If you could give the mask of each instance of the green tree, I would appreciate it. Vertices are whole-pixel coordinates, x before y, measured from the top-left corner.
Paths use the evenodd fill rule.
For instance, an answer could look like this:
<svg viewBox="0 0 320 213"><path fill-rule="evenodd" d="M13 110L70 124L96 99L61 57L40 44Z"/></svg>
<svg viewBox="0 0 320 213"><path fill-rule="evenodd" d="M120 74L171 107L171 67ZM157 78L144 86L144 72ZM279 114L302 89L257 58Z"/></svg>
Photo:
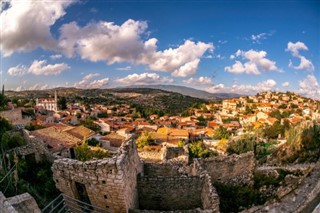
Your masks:
<svg viewBox="0 0 320 213"><path fill-rule="evenodd" d="M206 148L202 142L203 141L196 141L198 142L194 142L190 144L189 145L189 154L191 158L202 158L213 157L218 155L217 153L212 151L212 150Z"/></svg>
<svg viewBox="0 0 320 213"><path fill-rule="evenodd" d="M57 105L58 103L58 107L60 110L64 110L67 109L67 101L65 97L63 96L64 97L59 97L58 101Z"/></svg>
<svg viewBox="0 0 320 213"><path fill-rule="evenodd" d="M88 116L85 120L81 121L81 124L90 129L96 132L100 130L100 127L96 124L94 123L94 119L96 118L89 117Z"/></svg>
<svg viewBox="0 0 320 213"><path fill-rule="evenodd" d="M256 142L256 138L254 136L250 135L243 135L239 140L233 141L229 141L227 144L227 152L230 154L240 154L245 153L251 151L255 151Z"/></svg>
<svg viewBox="0 0 320 213"><path fill-rule="evenodd" d="M283 135L284 131L284 127L279 123L281 122L277 121L271 126L269 126L265 127L264 132L264 136L270 139L274 139L278 138L278 135L282 133Z"/></svg>
<svg viewBox="0 0 320 213"><path fill-rule="evenodd" d="M145 131L144 130L138 138L137 137L136 143L138 148L143 148L145 146L154 145L155 143L155 141L153 137L150 132Z"/></svg>
<svg viewBox="0 0 320 213"><path fill-rule="evenodd" d="M202 116L200 116L197 118L198 122L196 124L200 126L206 126L207 124L207 123L204 117Z"/></svg>
<svg viewBox="0 0 320 213"><path fill-rule="evenodd" d="M218 139L216 140L223 139L228 139L230 135L230 134L227 129L222 126L219 126L219 128L215 130L213 135L212 136L213 139Z"/></svg>

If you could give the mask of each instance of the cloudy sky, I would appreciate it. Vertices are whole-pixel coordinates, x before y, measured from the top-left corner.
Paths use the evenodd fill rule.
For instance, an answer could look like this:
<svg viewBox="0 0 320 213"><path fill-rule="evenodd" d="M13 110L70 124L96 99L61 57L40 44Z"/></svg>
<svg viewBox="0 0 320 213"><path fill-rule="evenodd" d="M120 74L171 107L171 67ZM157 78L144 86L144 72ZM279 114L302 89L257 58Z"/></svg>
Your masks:
<svg viewBox="0 0 320 213"><path fill-rule="evenodd" d="M43 1L37 0L3 0L1 4L1 63L2 81L9 90L43 89L57 87L102 88L147 84L170 84L187 86L212 92L234 92L244 94L253 94L260 91L273 90L297 92L310 97L320 98L320 0L296 0L268 1L262 0L198 1L134 0L119 1L97 0L84 1L76 0Z"/></svg>

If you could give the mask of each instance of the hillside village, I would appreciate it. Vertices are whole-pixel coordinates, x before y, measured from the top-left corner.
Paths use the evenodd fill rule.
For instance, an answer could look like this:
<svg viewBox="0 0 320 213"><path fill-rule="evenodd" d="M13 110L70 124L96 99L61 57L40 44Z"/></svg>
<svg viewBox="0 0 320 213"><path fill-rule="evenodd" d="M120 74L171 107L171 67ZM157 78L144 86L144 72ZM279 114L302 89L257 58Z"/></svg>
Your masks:
<svg viewBox="0 0 320 213"><path fill-rule="evenodd" d="M126 212L130 209L168 210L189 209L199 208L213 212L227 212L221 205L226 205L220 196L220 209L218 196L222 189L220 183L233 185L242 181L244 186L253 186L255 172L266 166L276 166L266 172L259 172L269 178L271 172L278 174L277 178L280 183L264 188L264 199L244 207L236 206L236 211L244 210L252 205L263 205L265 201L276 196L280 199L296 189L299 185L317 165L311 164L305 164L295 169L282 169L289 164L315 163L319 157L314 150L308 149L308 155L294 154L286 152L288 141L292 140L290 134L296 127L308 129L312 125L318 125L320 120L320 102L293 93L269 92L264 92L256 95L198 104L178 114L165 114L156 110L143 110L135 105L123 104L115 104L111 105L68 102L65 97L59 97L59 93L52 97L45 97L34 100L35 106L23 107L9 101L0 113L1 117L6 119L12 126L12 131L20 133L26 142L8 147L8 153L14 152L17 156L26 156L34 162L41 162L43 158L55 163L51 168L56 186L59 190L70 197L74 197L65 179L75 180L80 183L74 187L79 191L88 191L83 195L79 192L77 199L114 212ZM137 185L139 192L135 192L131 187L126 198L133 202L129 204L116 203L111 194L105 195L105 200L111 196L111 201L101 201L93 195L95 189L89 187L92 182L86 182L86 169L82 170L85 177L78 177L81 173L71 170L66 177L66 164L74 165L69 159L75 159L88 163L89 168L93 161L100 159L113 159L117 162L125 162L122 169L128 166L121 154L125 153L135 169L132 173L137 175L131 177L129 181L133 186ZM152 178L166 177L165 173L179 183L181 177L192 177L190 184L197 183L202 190L201 199L207 196L206 201L200 200L193 205L181 205L173 202L163 209L152 209L157 199L153 200L145 198L145 193L153 193L148 187L154 188ZM217 184L209 193L204 195L204 186L212 181ZM231 161L232 168L222 170L216 174L210 170L214 167L217 171L224 164L229 165ZM119 187L127 187L126 182L129 177L121 175ZM296 181L283 181L289 173ZM254 141L254 145L238 145L249 141ZM278 178L280 170L286 172L282 179ZM201 160L207 158L214 163L209 164ZM284 153L288 154L288 158L277 158ZM139 179L139 174L144 174L146 179ZM111 165L110 160L100 161ZM107 193L102 188L98 193ZM138 199L140 204L135 203L134 199ZM111 169L113 175L119 175ZM192 185L184 185L180 187L189 187ZM101 187L97 181L96 187ZM177 167L179 171L172 171ZM92 178L93 183L98 180ZM117 183L115 178L112 183ZM282 184L288 184L287 188ZM109 203L103 206L103 202ZM41 207L46 205L42 202ZM99 162L95 167L99 167Z"/></svg>
<svg viewBox="0 0 320 213"><path fill-rule="evenodd" d="M110 142L111 146L119 147L122 143L118 141L127 139L133 134L138 135L142 132L152 132L157 142L169 142L176 143L180 140L190 141L196 138L207 139L219 137L216 130L222 127L226 130L229 135L236 136L267 126L272 126L278 123L281 125L295 125L303 121L310 120L316 121L320 119L320 105L318 101L302 97L293 93L266 92L253 96L241 97L222 101L199 105L195 108L190 108L178 115L167 115L147 114L143 115L136 108L126 104L109 105L95 104L66 103L66 109L57 111L57 102L54 98L37 100L35 108L16 108L13 103L8 103L9 111L2 111L1 116L7 118L12 124L32 129L35 127L40 129L34 132L36 134L46 131L46 128L50 128L54 133L56 129L64 129L61 133L73 127L76 127L79 140L93 138L106 142ZM277 139L283 139L284 135L278 132Z"/></svg>

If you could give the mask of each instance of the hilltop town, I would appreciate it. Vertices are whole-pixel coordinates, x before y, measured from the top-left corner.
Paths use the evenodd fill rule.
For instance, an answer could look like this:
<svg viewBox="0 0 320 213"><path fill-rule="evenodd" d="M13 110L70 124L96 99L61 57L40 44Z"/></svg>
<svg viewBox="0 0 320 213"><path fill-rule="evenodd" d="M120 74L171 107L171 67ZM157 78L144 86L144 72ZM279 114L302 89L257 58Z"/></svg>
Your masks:
<svg viewBox="0 0 320 213"><path fill-rule="evenodd" d="M184 108L178 113L174 111L168 112L155 106L145 107L145 103L137 104L116 103L112 104L86 102L61 95L56 92L50 97L30 99L1 96L1 142L2 146L1 161L1 178L6 188L1 187L3 204L14 208L32 200L30 196L19 205L6 197L28 192L35 198L30 208L41 210L37 206L43 208L61 192L65 203L64 209L85 208L99 212L144 212L150 210L158 211L215 212L263 212L269 209L279 210L279 199L285 206L286 199L304 187L306 196L294 205L290 204L286 212L295 207L301 210L309 208L314 199L311 195L318 187L317 173L320 145L320 102L289 92L273 92L269 91L250 96L243 96L231 99L199 102ZM139 92L125 93L121 98L140 96ZM40 182L46 189L41 191L36 181ZM83 202L84 206L79 205L76 200ZM313 188L307 190L304 186L308 185ZM34 171L29 170L37 165ZM180 101L187 99L182 97Z"/></svg>

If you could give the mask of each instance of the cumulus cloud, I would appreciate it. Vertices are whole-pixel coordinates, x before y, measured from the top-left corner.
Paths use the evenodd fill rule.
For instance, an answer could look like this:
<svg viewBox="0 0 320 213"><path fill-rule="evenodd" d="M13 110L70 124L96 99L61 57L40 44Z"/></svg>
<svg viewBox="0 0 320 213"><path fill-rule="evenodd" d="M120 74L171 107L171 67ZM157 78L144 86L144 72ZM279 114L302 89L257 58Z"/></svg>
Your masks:
<svg viewBox="0 0 320 213"><path fill-rule="evenodd" d="M149 36L147 21L137 21L130 19L119 25L107 21L91 22L84 26L80 26L75 22L64 24L59 28L59 40L54 39L50 31L55 22L66 14L65 9L76 0L51 1L50 3L43 1L25 1L13 0L8 3L8 8L3 9L0 16L2 37L1 39L2 51L5 56L9 56L14 52L30 51L38 47L63 53L66 57L72 57L78 55L83 59L89 60L95 62L100 61L104 61L109 64L125 62L135 65L147 65L149 70L169 72L174 76L183 77L196 73L200 60L206 51L213 52L213 44L188 40L176 48L170 48L163 50L158 50L156 38L144 39ZM51 58L55 59L61 55L57 54Z"/></svg>
<svg viewBox="0 0 320 213"><path fill-rule="evenodd" d="M311 98L320 99L320 88L319 83L317 79L314 75L308 75L307 78L300 81L299 82L299 93L302 93L300 94L305 95Z"/></svg>
<svg viewBox="0 0 320 213"><path fill-rule="evenodd" d="M61 34L59 42L59 46L64 52L66 56L71 57L76 53L80 55L82 59L86 59L94 62L99 61L105 61L109 64L124 62L147 65L150 70L157 71L171 72L175 76L183 77L193 75L197 70L200 59L206 51L213 51L214 47L211 43L197 42L186 40L183 44L176 48L169 48L162 51L157 51L157 44L158 40L154 37L144 41L143 37L147 32L147 23L143 21L137 21L129 19L121 25L117 25L111 22L101 21L97 23L91 23L81 28L74 22L68 24L64 24L60 29Z"/></svg>
<svg viewBox="0 0 320 213"><path fill-rule="evenodd" d="M28 88L28 90L44 90L49 88L49 85L47 84L36 84Z"/></svg>
<svg viewBox="0 0 320 213"><path fill-rule="evenodd" d="M287 87L291 84L289 82L285 82L281 85L284 87Z"/></svg>
<svg viewBox="0 0 320 213"><path fill-rule="evenodd" d="M17 65L17 66L9 68L8 70L8 74L12 76L21 76L25 75L28 71L27 67L26 67L23 65Z"/></svg>
<svg viewBox="0 0 320 213"><path fill-rule="evenodd" d="M307 51L308 49L308 47L302 42L299 41L295 43L291 42L288 42L286 51L290 51L292 55L296 57L300 56L300 50L304 50Z"/></svg>
<svg viewBox="0 0 320 213"><path fill-rule="evenodd" d="M301 50L307 51L308 49L308 47L302 42L299 41L295 43L291 42L288 42L287 49L285 50L291 52L292 56L300 59L300 64L296 66L295 67L290 59L289 64L288 66L294 69L298 70L305 69L311 71L315 70L314 69L314 66L311 61L307 59L303 56L300 53Z"/></svg>
<svg viewBox="0 0 320 213"><path fill-rule="evenodd" d="M240 85L235 83L230 87L226 87L222 84L217 85L212 87L207 88L207 91L212 93L223 92L233 93L244 94L253 94L259 92L272 90L277 83L272 79L268 79L268 80L261 82L260 82L255 85Z"/></svg>
<svg viewBox="0 0 320 213"><path fill-rule="evenodd" d="M188 62L174 71L172 74L173 76L178 77L185 77L194 75L196 73L198 65L200 61L200 59L195 59L195 60Z"/></svg>
<svg viewBox="0 0 320 213"><path fill-rule="evenodd" d="M224 88L225 87L224 84L217 84L219 85L215 85L210 87L206 89L206 91L212 93L216 93L222 91Z"/></svg>
<svg viewBox="0 0 320 213"><path fill-rule="evenodd" d="M258 51L260 52L251 49L251 50L247 51L247 52L240 50L238 50L235 54L230 56L230 59L234 59L241 56L244 59L248 60L248 61L244 63L238 60L236 60L234 64L231 66L227 66L225 67L225 71L238 74L243 73L249 74L253 74L257 75L261 73L261 71L274 71L278 69L276 66L276 62L270 60L266 58L267 54L265 51Z"/></svg>
<svg viewBox="0 0 320 213"><path fill-rule="evenodd" d="M37 75L57 75L66 70L71 68L66 64L64 63L56 64L47 64L46 60L39 61L35 60L31 65L28 70L28 72Z"/></svg>
<svg viewBox="0 0 320 213"><path fill-rule="evenodd" d="M0 29L2 36L0 42L4 56L10 56L14 51L20 52L33 50L38 47L45 49L56 50L57 44L50 32L50 27L60 18L65 15L65 8L73 2L73 0L53 1L48 2L44 1L28 1L12 0L7 2L9 4L8 8L2 11L0 15Z"/></svg>
<svg viewBox="0 0 320 213"><path fill-rule="evenodd" d="M136 74L131 74L126 77L117 79L114 81L121 83L131 85L148 84L167 83L172 83L173 81L173 79L165 77L161 77L161 76L155 73L146 73L138 74L134 73Z"/></svg>
<svg viewBox="0 0 320 213"><path fill-rule="evenodd" d="M46 60L42 60L42 61L35 60L30 66L31 67L27 67L23 65L17 65L16 67L12 67L8 69L8 74L14 76L22 76L28 73L31 73L35 75L57 75L66 70L71 68L66 64L65 63L55 64L47 64Z"/></svg>
<svg viewBox="0 0 320 213"><path fill-rule="evenodd" d="M190 78L186 80L182 81L185 83L195 85L197 86L202 85L212 85L212 79L208 77L201 77L203 76L199 77L198 79L194 78Z"/></svg>
<svg viewBox="0 0 320 213"><path fill-rule="evenodd" d="M100 76L100 74L98 73L91 73L85 76L84 76L82 80L74 84L73 86L79 88L91 89L94 88L101 88L107 86L110 80L109 78L98 79L94 80L95 78Z"/></svg>

